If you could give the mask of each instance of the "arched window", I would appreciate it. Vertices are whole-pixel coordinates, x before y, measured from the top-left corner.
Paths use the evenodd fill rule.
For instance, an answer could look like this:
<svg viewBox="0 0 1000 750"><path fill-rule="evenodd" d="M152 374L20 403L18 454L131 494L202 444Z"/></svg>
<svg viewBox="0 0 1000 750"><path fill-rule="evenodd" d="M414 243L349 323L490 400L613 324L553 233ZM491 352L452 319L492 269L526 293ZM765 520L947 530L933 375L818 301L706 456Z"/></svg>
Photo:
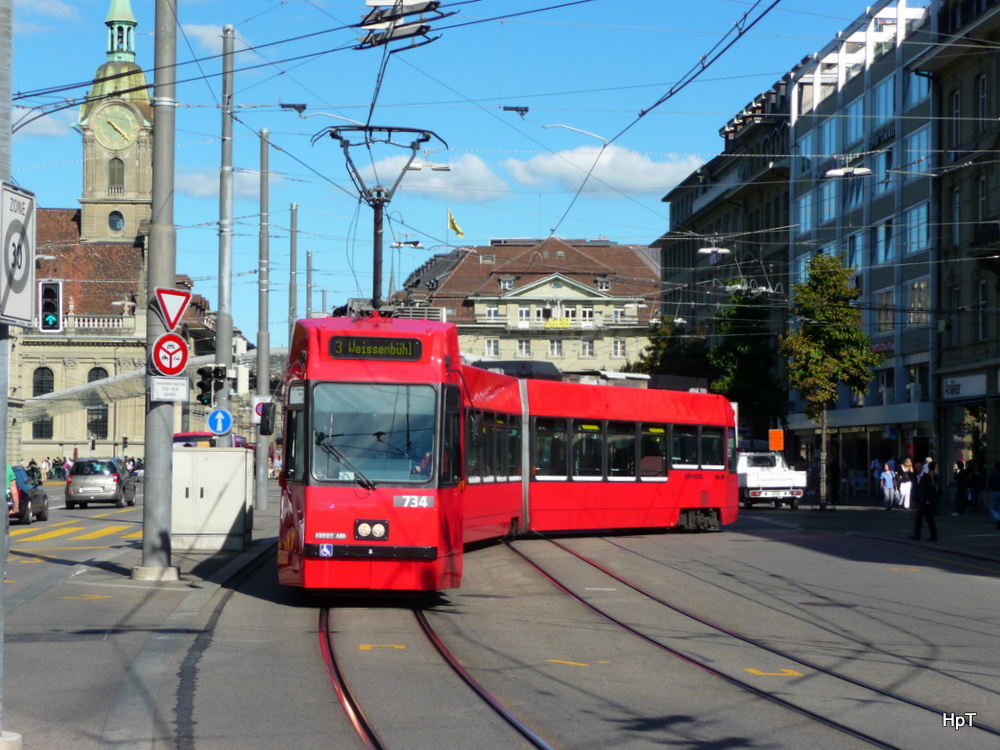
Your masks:
<svg viewBox="0 0 1000 750"><path fill-rule="evenodd" d="M119 211L114 211L109 214L108 221L109 228L114 231L122 231L124 228L124 217Z"/></svg>
<svg viewBox="0 0 1000 750"><path fill-rule="evenodd" d="M109 192L113 194L119 194L124 192L125 172L125 165L121 158L114 157L109 160L108 165L108 184Z"/></svg>
<svg viewBox="0 0 1000 750"><path fill-rule="evenodd" d="M88 437L104 440L108 438L108 406L104 404L100 406L87 409L87 429ZM88 384L108 377L108 371L101 367L94 367L88 373Z"/></svg>
<svg viewBox="0 0 1000 750"><path fill-rule="evenodd" d="M54 375L52 370L46 367L38 367L33 374L33 396L38 397L53 392L54 388ZM32 439L53 439L53 418L34 420L32 424Z"/></svg>

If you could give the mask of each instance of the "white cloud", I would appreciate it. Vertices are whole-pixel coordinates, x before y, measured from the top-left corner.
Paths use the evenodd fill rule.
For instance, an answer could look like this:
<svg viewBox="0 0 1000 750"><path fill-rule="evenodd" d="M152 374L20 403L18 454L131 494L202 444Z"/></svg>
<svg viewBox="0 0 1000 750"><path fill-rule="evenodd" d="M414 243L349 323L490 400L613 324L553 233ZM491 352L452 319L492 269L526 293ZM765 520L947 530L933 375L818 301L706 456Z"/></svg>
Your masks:
<svg viewBox="0 0 1000 750"><path fill-rule="evenodd" d="M221 26L200 24L182 24L183 35L195 44L193 45L207 55L221 56L223 52L223 30ZM249 46L237 33L234 39L234 68L240 68L258 64L265 61L256 53L248 52Z"/></svg>
<svg viewBox="0 0 1000 750"><path fill-rule="evenodd" d="M432 152L428 158L419 153L414 164L429 163L447 163L451 171L435 171L425 166L419 171L406 173L399 189L404 190L411 195L420 195L441 199L461 199L466 202L481 202L493 200L510 192L508 184L499 176L478 156L467 154L445 162ZM377 173L381 185L388 188L395 182L408 157L404 156L392 156L377 162L374 169L370 167L362 171L366 185L371 189Z"/></svg>
<svg viewBox="0 0 1000 750"><path fill-rule="evenodd" d="M175 177L175 188L178 193L196 198L213 198L218 199L220 175L217 170L197 170L179 171ZM259 195L260 179L258 171L244 171L236 169L233 176L233 190L234 200L257 200ZM272 173L270 180L272 187L277 183L281 183L281 177Z"/></svg>
<svg viewBox="0 0 1000 750"><path fill-rule="evenodd" d="M564 190L577 190L589 171L593 170L585 188L586 193L618 197L619 192L663 192L671 188L703 163L702 159L692 156L673 161L657 162L641 154L611 144L597 159L601 149L589 146L566 151L536 156L526 161L509 159L502 163L516 182L524 186L537 187L554 183Z"/></svg>
<svg viewBox="0 0 1000 750"><path fill-rule="evenodd" d="M70 136L79 138L78 134L70 128L77 122L79 112L77 108L64 110L39 117L40 112L19 106L14 106L12 112L12 122L14 127L18 128L13 135L15 139L32 136L50 138L60 138Z"/></svg>
<svg viewBox="0 0 1000 750"><path fill-rule="evenodd" d="M80 19L78 11L70 4L61 0L14 0L15 12L19 14L28 12L37 15L42 15L55 18L75 21Z"/></svg>

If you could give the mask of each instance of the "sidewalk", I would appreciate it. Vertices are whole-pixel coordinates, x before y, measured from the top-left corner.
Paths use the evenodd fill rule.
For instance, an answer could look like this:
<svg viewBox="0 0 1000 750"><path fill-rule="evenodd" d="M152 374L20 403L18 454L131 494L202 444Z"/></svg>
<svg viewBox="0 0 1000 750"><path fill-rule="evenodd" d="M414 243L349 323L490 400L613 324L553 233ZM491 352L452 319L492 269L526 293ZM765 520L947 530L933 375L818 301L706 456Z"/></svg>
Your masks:
<svg viewBox="0 0 1000 750"><path fill-rule="evenodd" d="M929 533L925 522L922 529L922 540L918 541L910 538L913 533L915 510L895 507L888 512L880 501L858 498L836 506L835 510L823 511L824 515L835 514L840 518L846 516L855 518L856 535L943 550L971 558L1000 563L1000 530L996 529L997 523L983 506L975 510L967 509L963 515L953 515L955 509L952 503L940 503L935 518L939 538L934 543L928 540ZM820 511L818 501L809 495L800 506L800 512Z"/></svg>
<svg viewBox="0 0 1000 750"><path fill-rule="evenodd" d="M165 734L164 714L158 708L161 689L176 666L174 661L201 631L236 575L274 558L279 507L277 482L270 482L268 509L254 509L252 542L242 552L173 551L170 563L179 569L180 581L157 582L132 580L131 569L142 564L142 543L98 549L84 564L67 561L34 584L7 592L4 603L4 674L2 750L17 748L100 750L119 748L153 750ZM22 745L7 740L10 733L21 735Z"/></svg>

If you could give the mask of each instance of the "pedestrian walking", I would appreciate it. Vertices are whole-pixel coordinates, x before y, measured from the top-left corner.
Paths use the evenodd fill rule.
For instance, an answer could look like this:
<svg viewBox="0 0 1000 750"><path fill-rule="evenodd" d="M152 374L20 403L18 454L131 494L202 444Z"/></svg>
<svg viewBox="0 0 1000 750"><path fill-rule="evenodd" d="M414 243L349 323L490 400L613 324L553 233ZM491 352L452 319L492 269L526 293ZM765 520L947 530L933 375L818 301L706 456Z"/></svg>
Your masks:
<svg viewBox="0 0 1000 750"><path fill-rule="evenodd" d="M43 483L47 481L50 470L52 465L50 459L47 457L43 459L40 465L41 477Z"/></svg>
<svg viewBox="0 0 1000 750"><path fill-rule="evenodd" d="M920 541L923 522L926 520L930 535L928 541L937 541L937 530L934 516L939 496L939 487L937 477L936 464L931 460L926 463L923 471L917 481L914 491L914 503L916 508L914 532L910 538Z"/></svg>
<svg viewBox="0 0 1000 750"><path fill-rule="evenodd" d="M968 499L968 476L964 460L958 460L955 465L953 473L953 479L956 485L955 506L955 511L950 515L955 516L964 515Z"/></svg>
<svg viewBox="0 0 1000 750"><path fill-rule="evenodd" d="M9 530L10 518L19 516L20 500L20 496L15 474L11 465L7 463L6 468L6 496L8 511L6 515L4 541L4 577L6 577L6 563L9 555L10 541Z"/></svg>
<svg viewBox="0 0 1000 750"><path fill-rule="evenodd" d="M994 462L994 470L989 476L987 482L987 488L989 493L988 506L988 510L992 518L997 522L996 529L1000 531L1000 461Z"/></svg>
<svg viewBox="0 0 1000 750"><path fill-rule="evenodd" d="M913 484L915 477L914 468L911 460L908 456L900 466L897 472L897 483L899 494L899 503L903 508L908 509L911 507L911 499Z"/></svg>
<svg viewBox="0 0 1000 750"><path fill-rule="evenodd" d="M879 477L879 485L881 489L886 510L891 511L895 498L895 476L888 462L883 465L883 469Z"/></svg>

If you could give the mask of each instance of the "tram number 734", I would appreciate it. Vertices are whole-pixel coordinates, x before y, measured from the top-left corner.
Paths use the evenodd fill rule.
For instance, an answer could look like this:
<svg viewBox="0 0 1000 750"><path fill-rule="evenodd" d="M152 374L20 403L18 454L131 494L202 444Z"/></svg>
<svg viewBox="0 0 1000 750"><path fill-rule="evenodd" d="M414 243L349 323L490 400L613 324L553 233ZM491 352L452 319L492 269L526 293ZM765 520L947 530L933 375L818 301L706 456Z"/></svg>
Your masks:
<svg viewBox="0 0 1000 750"><path fill-rule="evenodd" d="M395 507L420 508L433 508L435 505L435 497L432 495L395 495L393 503Z"/></svg>

